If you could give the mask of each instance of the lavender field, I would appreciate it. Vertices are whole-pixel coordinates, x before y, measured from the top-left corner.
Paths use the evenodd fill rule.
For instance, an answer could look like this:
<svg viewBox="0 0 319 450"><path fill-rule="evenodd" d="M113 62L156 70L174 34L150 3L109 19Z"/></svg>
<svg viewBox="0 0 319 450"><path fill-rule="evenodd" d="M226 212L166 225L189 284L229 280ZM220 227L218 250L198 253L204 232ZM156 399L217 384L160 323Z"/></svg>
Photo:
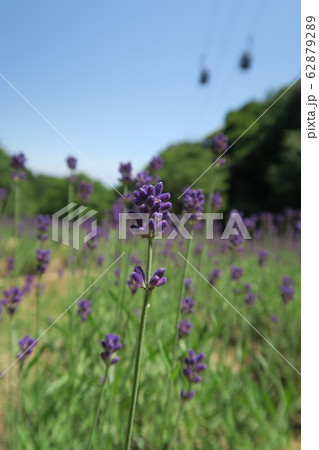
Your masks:
<svg viewBox="0 0 319 450"><path fill-rule="evenodd" d="M120 164L118 195L112 207L99 212L98 227L92 238L83 244L83 238L92 228L93 218L85 221L81 227L79 249L72 248L72 230L70 226L70 246L62 243L62 223L60 219L58 243L52 239L52 214L43 214L33 217L21 214L23 191L28 182L25 156L20 154L12 157L7 169L11 179L11 192L0 189L2 210L0 252L1 289L0 318L0 390L0 448L7 449L223 449L297 449L300 444L300 212L289 207L279 213L239 214L252 239L244 239L236 224L228 238L221 239L228 220L235 211L225 211L224 221L214 221L214 239L207 239L206 224L197 214L222 212L222 197L212 183L210 192L205 196L199 183L183 192L183 210L177 206L177 198L170 196L158 173L163 163L159 156L151 161L152 171L133 176L130 163ZM87 205L96 185L77 179L77 158L71 157L66 161L70 171L66 204ZM127 226L127 239L118 239L121 213L132 210L147 215L147 220L133 219ZM179 218L186 212L190 215L186 226L190 239L185 238L170 221L170 214L176 212ZM219 133L213 143L218 155L227 146L227 138ZM5 214L10 207L14 214ZM169 238L176 231L174 239Z"/></svg>

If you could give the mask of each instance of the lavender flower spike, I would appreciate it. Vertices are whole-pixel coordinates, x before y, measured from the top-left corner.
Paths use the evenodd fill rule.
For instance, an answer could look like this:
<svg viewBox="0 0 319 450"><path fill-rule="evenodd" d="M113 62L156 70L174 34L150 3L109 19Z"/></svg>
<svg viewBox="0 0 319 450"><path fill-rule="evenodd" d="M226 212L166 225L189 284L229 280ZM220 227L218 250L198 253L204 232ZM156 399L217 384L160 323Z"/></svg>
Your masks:
<svg viewBox="0 0 319 450"><path fill-rule="evenodd" d="M167 225L166 219L168 216L168 212L172 205L168 200L170 199L170 193L163 193L163 183L159 182L155 186L151 185L145 185L137 190L134 191L134 203L138 208L138 212L142 214L148 214L148 223L143 223L142 219L137 218L136 225L132 225L131 228L138 232L142 238L147 238L151 239L162 232ZM134 210L132 214L136 213Z"/></svg>
<svg viewBox="0 0 319 450"><path fill-rule="evenodd" d="M202 372L208 367L204 364L202 362L205 356L203 353L198 354L197 357L193 350L189 350L189 358L184 358L184 362L186 366L183 371L183 373L189 384L188 394L183 389L181 392L181 396L182 400L188 400L195 396L195 392L190 390L190 386L193 384L196 384L202 381L202 377L198 374Z"/></svg>
<svg viewBox="0 0 319 450"><path fill-rule="evenodd" d="M259 250L258 257L258 262L260 266L264 266L265 265L268 258L268 252L265 250L261 250L260 252Z"/></svg>
<svg viewBox="0 0 319 450"><path fill-rule="evenodd" d="M243 275L243 269L238 267L234 266L231 271L231 276L232 280L236 280L236 281L240 279Z"/></svg>
<svg viewBox="0 0 319 450"><path fill-rule="evenodd" d="M130 162L126 163L120 163L119 170L121 177L119 180L121 183L125 184L129 184L132 180L132 166Z"/></svg>
<svg viewBox="0 0 319 450"><path fill-rule="evenodd" d="M164 165L164 161L163 160L160 156L156 156L151 160L150 165L151 170L155 171L158 170L162 169Z"/></svg>
<svg viewBox="0 0 319 450"><path fill-rule="evenodd" d="M30 356L34 347L37 343L37 341L29 336L30 335L26 335L24 338L19 341L19 345L21 350L22 351L17 354L17 358L22 362L28 357Z"/></svg>
<svg viewBox="0 0 319 450"><path fill-rule="evenodd" d="M77 159L74 157L71 156L66 159L66 161L68 166L70 170L75 170L76 168L77 163Z"/></svg>
<svg viewBox="0 0 319 450"><path fill-rule="evenodd" d="M50 223L50 215L45 215L39 214L37 220L37 226L38 232L37 236L40 241L44 241L48 239L48 230Z"/></svg>
<svg viewBox="0 0 319 450"><path fill-rule="evenodd" d="M5 298L0 301L0 302L6 309L8 313L8 314L12 316L16 311L18 303L19 304L20 304L23 293L18 287L12 287L12 288L4 290L3 293Z"/></svg>
<svg viewBox="0 0 319 450"><path fill-rule="evenodd" d="M282 284L280 288L281 297L282 297L284 304L288 304L293 298L294 296L294 292L293 283L292 279L286 276L282 278Z"/></svg>
<svg viewBox="0 0 319 450"><path fill-rule="evenodd" d="M155 271L154 275L150 278L148 287L146 284L146 278L145 274L143 270L140 266L136 266L134 267L134 271L130 276L131 280L136 283L137 288L142 288L146 290L152 291L155 287L159 287L162 286L167 283L167 279L164 276L166 269L164 268L160 268Z"/></svg>
<svg viewBox="0 0 319 450"><path fill-rule="evenodd" d="M213 139L213 147L218 153L222 153L223 152L227 149L228 145L228 137L224 134L222 133L218 133Z"/></svg>
<svg viewBox="0 0 319 450"><path fill-rule="evenodd" d="M187 213L192 213L191 219L196 221L197 217L197 214L201 213L204 209L205 197L203 193L202 189L195 190L193 189L188 189L185 194L184 199L184 208Z"/></svg>
<svg viewBox="0 0 319 450"><path fill-rule="evenodd" d="M92 302L88 300L84 299L83 299L78 302L78 311L77 311L83 322L87 320L87 318L91 312L91 308Z"/></svg>
<svg viewBox="0 0 319 450"><path fill-rule="evenodd" d="M47 267L50 261L51 250L49 249L44 250L40 249L37 249L36 252L36 258L38 262L37 269L36 267L36 272L39 274L43 274L47 269Z"/></svg>
<svg viewBox="0 0 319 450"><path fill-rule="evenodd" d="M18 153L20 154L14 155L12 156L11 161L11 167L18 171L25 170L25 166L26 158L24 154L22 153Z"/></svg>
<svg viewBox="0 0 319 450"><path fill-rule="evenodd" d="M100 342L102 347L104 351L101 353L101 357L103 361L104 361L106 365L112 365L116 364L119 360L118 356L114 357L113 358L113 354L122 348L122 343L120 341L120 336L118 335L110 334L106 334L105 336L105 340L101 340Z"/></svg>
<svg viewBox="0 0 319 450"><path fill-rule="evenodd" d="M78 191L78 196L81 200L85 202L89 202L90 198L90 196L93 192L94 191L94 187L93 184L88 183L84 180L80 183Z"/></svg>
<svg viewBox="0 0 319 450"><path fill-rule="evenodd" d="M179 338L180 339L190 334L191 329L193 328L193 324L187 319L186 320L180 321L178 328Z"/></svg>
<svg viewBox="0 0 319 450"><path fill-rule="evenodd" d="M183 299L182 298L181 305L182 303L181 312L184 314L192 314L193 312L193 308L195 304L191 297L187 297Z"/></svg>

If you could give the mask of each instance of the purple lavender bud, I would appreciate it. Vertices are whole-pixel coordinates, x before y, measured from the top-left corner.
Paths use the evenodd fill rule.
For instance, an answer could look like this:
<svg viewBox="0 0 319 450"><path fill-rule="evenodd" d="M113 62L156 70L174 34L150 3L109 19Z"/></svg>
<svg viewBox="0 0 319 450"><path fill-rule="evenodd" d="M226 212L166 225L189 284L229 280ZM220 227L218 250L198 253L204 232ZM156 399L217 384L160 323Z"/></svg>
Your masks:
<svg viewBox="0 0 319 450"><path fill-rule="evenodd" d="M232 280L240 280L243 275L243 269L241 268L233 266L231 272L231 276Z"/></svg>
<svg viewBox="0 0 319 450"><path fill-rule="evenodd" d="M220 167L226 164L226 160L227 161L225 157L221 157L223 158L216 158L215 161L217 161L216 163L216 167ZM212 161L214 162L214 160Z"/></svg>
<svg viewBox="0 0 319 450"><path fill-rule="evenodd" d="M38 215L37 222L37 226L38 232L37 236L40 241L44 241L48 239L48 230L51 220L50 215Z"/></svg>
<svg viewBox="0 0 319 450"><path fill-rule="evenodd" d="M32 274L27 274L25 278L25 283L22 289L23 293L24 294L26 295L30 293L32 289L32 284L34 279L34 275Z"/></svg>
<svg viewBox="0 0 319 450"><path fill-rule="evenodd" d="M87 320L87 318L91 312L91 308L92 302L88 300L84 299L83 299L78 302L78 311L77 311L83 322Z"/></svg>
<svg viewBox="0 0 319 450"><path fill-rule="evenodd" d="M11 161L11 167L17 171L21 171L25 170L25 166L26 158L24 154L22 153L18 153L20 154L14 155L12 156Z"/></svg>
<svg viewBox="0 0 319 450"><path fill-rule="evenodd" d="M286 276L282 278L282 284L280 288L280 293L283 300L284 304L287 304L293 299L294 295L293 282L291 278Z"/></svg>
<svg viewBox="0 0 319 450"><path fill-rule="evenodd" d="M287 276L284 276L282 279L282 285L287 287L292 286L293 282L291 278Z"/></svg>
<svg viewBox="0 0 319 450"><path fill-rule="evenodd" d="M13 256L9 256L6 260L6 271L7 275L14 271L15 265L15 257Z"/></svg>
<svg viewBox="0 0 319 450"><path fill-rule="evenodd" d="M247 305L251 306L255 304L256 300L256 295L250 292L248 292L244 300Z"/></svg>
<svg viewBox="0 0 319 450"><path fill-rule="evenodd" d="M196 255L200 255L203 249L203 244L202 242L198 242L195 248L194 253Z"/></svg>
<svg viewBox="0 0 319 450"><path fill-rule="evenodd" d="M199 375L198 373L203 371L207 368L206 364L202 364L202 362L204 358L204 353L200 353L197 357L193 350L189 350L189 358L184 358L184 362L186 366L186 367L183 371L184 375L190 384L197 383L201 381L202 379Z"/></svg>
<svg viewBox="0 0 319 450"><path fill-rule="evenodd" d="M187 318L186 320L180 321L178 327L178 331L179 339L183 338L183 337L188 335L193 327L193 325Z"/></svg>
<svg viewBox="0 0 319 450"><path fill-rule="evenodd" d="M138 208L138 212L149 215L148 223L149 233L146 232L146 224L143 224L141 219L136 219L136 225L132 225L131 227L138 231L141 237L146 238L152 238L160 234L167 225L166 219L168 216L168 210L172 207L172 203L165 201L170 198L170 194L168 193L163 194L163 183L159 182L155 186L151 185L145 185L134 191L134 203ZM136 212L132 211L132 215Z"/></svg>
<svg viewBox="0 0 319 450"><path fill-rule="evenodd" d="M242 244L244 240L241 234L235 234L237 235L232 235L229 237L229 241L234 248L238 249L238 247Z"/></svg>
<svg viewBox="0 0 319 450"><path fill-rule="evenodd" d="M66 159L67 167L68 165L69 169L74 170L76 169L77 161L78 160L74 157L71 156Z"/></svg>
<svg viewBox="0 0 319 450"><path fill-rule="evenodd" d="M217 192L213 194L211 200L211 205L213 209L213 210L218 211L220 209L222 201L222 197L221 197L220 193Z"/></svg>
<svg viewBox="0 0 319 450"><path fill-rule="evenodd" d="M130 275L130 277L134 283L135 282L138 288L142 288L146 289L146 284L145 286L146 280L145 274L141 266L135 266L134 268L134 272Z"/></svg>
<svg viewBox="0 0 319 450"><path fill-rule="evenodd" d="M156 171L162 169L164 167L164 163L163 159L159 156L156 156L151 160L150 165L151 170Z"/></svg>
<svg viewBox="0 0 319 450"><path fill-rule="evenodd" d="M135 295L136 294L139 287L140 287L133 278L129 278L131 279L127 282L127 284L130 290L132 295Z"/></svg>
<svg viewBox="0 0 319 450"><path fill-rule="evenodd" d="M5 201L7 197L8 193L6 189L4 188L0 188L0 201Z"/></svg>
<svg viewBox="0 0 319 450"><path fill-rule="evenodd" d="M87 182L83 180L82 182L81 180L78 190L78 196L81 200L85 202L89 202L90 198L90 196L93 192L94 191L94 187L93 184Z"/></svg>
<svg viewBox="0 0 319 450"><path fill-rule="evenodd" d="M209 283L213 286L215 285L217 278L218 280L221 276L221 270L218 268L216 268L210 273L209 278Z"/></svg>
<svg viewBox="0 0 319 450"><path fill-rule="evenodd" d="M97 255L96 261L98 266L102 266L105 260L105 257L103 255L99 255L98 257Z"/></svg>
<svg viewBox="0 0 319 450"><path fill-rule="evenodd" d="M270 320L274 323L276 324L277 322L278 324L279 318L277 315L273 314L270 316Z"/></svg>
<svg viewBox="0 0 319 450"><path fill-rule="evenodd" d="M185 282L184 282L186 290L186 291L190 292L192 289L192 279L190 278L185 278Z"/></svg>
<svg viewBox="0 0 319 450"><path fill-rule="evenodd" d="M13 315L16 311L18 304L20 304L23 293L18 287L13 287L3 291L4 297L0 302L6 309L9 315Z"/></svg>
<svg viewBox="0 0 319 450"><path fill-rule="evenodd" d="M149 288L152 289L156 287L159 287L165 284L166 284L167 280L164 276L166 270L165 268L161 268L157 270L156 271L149 281Z"/></svg>
<svg viewBox="0 0 319 450"><path fill-rule="evenodd" d="M45 272L50 261L51 250L49 249L44 250L40 249L36 249L36 259L38 263L36 268L36 272L39 274L43 274Z"/></svg>
<svg viewBox="0 0 319 450"><path fill-rule="evenodd" d="M120 163L119 171L121 175L121 178L118 180L122 183L125 184L129 184L132 180L132 166L130 162L126 163Z"/></svg>
<svg viewBox="0 0 319 450"><path fill-rule="evenodd" d="M192 314L193 312L193 308L195 304L191 297L187 297L183 299L182 298L181 305L181 312L184 314Z"/></svg>
<svg viewBox="0 0 319 450"><path fill-rule="evenodd" d="M258 257L258 262L260 266L264 266L266 264L268 257L268 252L265 250L261 250L260 252L259 250Z"/></svg>
<svg viewBox="0 0 319 450"><path fill-rule="evenodd" d="M223 152L227 149L228 145L228 137L222 133L218 133L218 134L214 136L213 141L213 147L218 153L222 153Z"/></svg>
<svg viewBox="0 0 319 450"><path fill-rule="evenodd" d="M197 214L202 213L204 209L205 197L203 193L202 189L195 190L193 189L188 189L185 194L184 197L184 208L187 213L191 213L192 214L191 219L193 221L197 219Z"/></svg>
<svg viewBox="0 0 319 450"><path fill-rule="evenodd" d="M150 184L153 182L153 179L148 170L143 172L139 172L136 177L135 184L137 189Z"/></svg>
<svg viewBox="0 0 319 450"><path fill-rule="evenodd" d="M120 341L120 336L112 334L106 334L105 336L105 340L100 340L101 346L102 346L104 351L101 353L101 357L103 361L104 361L106 365L115 364L119 361L118 357L113 357L114 353L118 351L118 350L122 348L122 345Z"/></svg>
<svg viewBox="0 0 319 450"><path fill-rule="evenodd" d="M37 343L37 341L29 336L30 335L26 335L23 339L19 340L19 346L21 350L22 351L17 354L17 358L22 362L28 357L30 356L34 347Z"/></svg>
<svg viewBox="0 0 319 450"><path fill-rule="evenodd" d="M294 297L294 290L292 286L285 285L283 284L280 289L280 293L283 300L284 304L288 304Z"/></svg>
<svg viewBox="0 0 319 450"><path fill-rule="evenodd" d="M181 391L181 399L185 401L188 400L192 399L195 395L195 392L194 391L190 391L186 392L183 388Z"/></svg>

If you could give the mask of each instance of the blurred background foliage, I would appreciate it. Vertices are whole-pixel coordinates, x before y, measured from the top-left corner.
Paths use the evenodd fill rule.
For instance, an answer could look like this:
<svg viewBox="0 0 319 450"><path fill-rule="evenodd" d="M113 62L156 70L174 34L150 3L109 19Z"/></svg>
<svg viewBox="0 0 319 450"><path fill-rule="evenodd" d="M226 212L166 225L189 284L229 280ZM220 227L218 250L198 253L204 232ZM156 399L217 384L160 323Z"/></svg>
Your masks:
<svg viewBox="0 0 319 450"><path fill-rule="evenodd" d="M223 195L223 210L235 208L248 214L261 211L280 211L287 207L300 208L300 117L301 113L300 98L300 82L298 82L259 120L250 128L226 154L227 162L222 168L211 167L194 186L203 189L206 194L210 192L212 186ZM265 100L249 102L239 110L229 112L225 119L225 124L222 129L210 134L200 142L181 142L170 146L160 153L166 165L158 173L165 185L165 190L171 192L175 211L179 212L183 199L177 200L183 190L194 182L212 163L212 152L205 144L206 140L211 138L218 132L223 132L228 136L230 145L236 141L272 104L284 92L285 88L278 92L270 94ZM41 213L52 214L67 204L67 187L68 183L66 179L43 175L36 175L28 170L27 181L23 183L22 196L22 213L32 216ZM110 210L117 197L117 192L94 180L94 192L88 206L99 211L101 215L106 210ZM10 163L10 158L6 152L0 149L0 187L11 189L11 179L7 169ZM12 202L8 201L5 214L12 215ZM83 174L78 174L78 184L82 179L92 181Z"/></svg>

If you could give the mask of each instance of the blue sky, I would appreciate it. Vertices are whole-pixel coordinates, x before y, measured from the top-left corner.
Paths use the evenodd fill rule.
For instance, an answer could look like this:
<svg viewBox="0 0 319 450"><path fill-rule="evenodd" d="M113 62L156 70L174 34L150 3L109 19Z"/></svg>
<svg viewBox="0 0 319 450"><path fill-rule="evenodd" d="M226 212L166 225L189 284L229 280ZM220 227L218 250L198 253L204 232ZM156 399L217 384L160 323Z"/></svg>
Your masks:
<svg viewBox="0 0 319 450"><path fill-rule="evenodd" d="M141 170L150 158L174 142L199 139L222 125L226 113L252 99L259 99L276 89L293 82L300 75L300 2L296 0L159 0L109 1L105 0L85 1L24 1L1 2L0 50L1 54L0 72L28 98L41 113L110 181L116 183L119 162L132 161L135 171ZM23 151L28 159L28 167L36 172L65 176L67 172L64 160L68 156L77 154L0 78L0 145L11 153ZM253 36L253 68L243 73L238 68L238 60L250 41ZM203 88L197 84L202 59L212 72L211 84ZM99 177L89 165L79 157L79 170L99 180Z"/></svg>

